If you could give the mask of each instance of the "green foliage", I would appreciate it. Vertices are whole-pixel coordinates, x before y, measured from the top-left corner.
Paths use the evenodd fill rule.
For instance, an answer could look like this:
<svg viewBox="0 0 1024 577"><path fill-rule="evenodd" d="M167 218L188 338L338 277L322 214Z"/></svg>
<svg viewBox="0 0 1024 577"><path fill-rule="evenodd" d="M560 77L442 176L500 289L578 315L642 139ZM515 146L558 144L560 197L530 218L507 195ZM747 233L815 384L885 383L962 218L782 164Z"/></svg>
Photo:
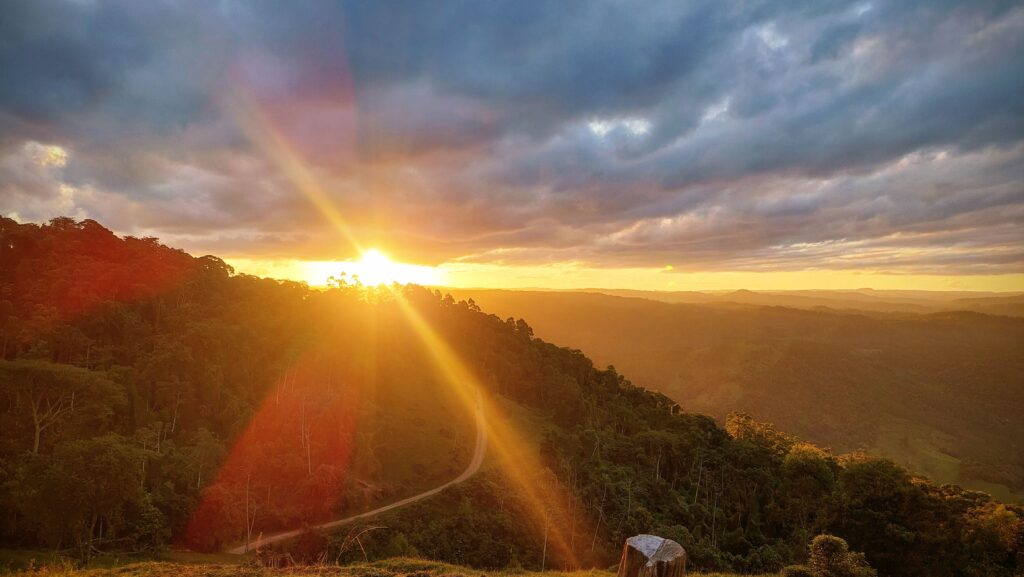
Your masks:
<svg viewBox="0 0 1024 577"><path fill-rule="evenodd" d="M393 534L388 541L384 548L383 553L384 557L417 557L420 555L418 550L410 542L404 533L399 532Z"/></svg>
<svg viewBox="0 0 1024 577"><path fill-rule="evenodd" d="M962 539L971 559L967 566L967 573L972 576L990 576L994 577L1011 575L1009 559L1018 552L1024 539L1024 521L1020 512L1015 512L1003 504L987 503L969 509L965 518L965 526Z"/></svg>
<svg viewBox="0 0 1024 577"><path fill-rule="evenodd" d="M843 536L854 548L865 552L871 564L884 574L897 574L907 567L917 567L937 575L950 571L949 567L962 563L963 550L949 543L951 534L959 534L962 529L962 517L950 514L948 501L941 496L929 491L927 486L912 479L906 471L886 460L865 460L850 462L839 475L837 491L824 511L824 527L832 533Z"/></svg>
<svg viewBox="0 0 1024 577"><path fill-rule="evenodd" d="M876 573L865 561L863 554L849 551L849 547L845 540L831 535L818 535L812 541L809 547L808 567L815 577L875 577Z"/></svg>
<svg viewBox="0 0 1024 577"><path fill-rule="evenodd" d="M23 446L37 454L42 446L51 446L62 438L73 438L108 427L110 418L125 402L123 389L102 373L40 359L23 359L8 361L0 359L0 382L4 385L0 392L0 396L6 400L5 420L11 435L5 438L15 444L19 431Z"/></svg>
<svg viewBox="0 0 1024 577"><path fill-rule="evenodd" d="M43 541L54 547L73 546L81 558L89 558L98 548L115 542L127 548L143 548L157 545L167 538L166 525L159 511L154 508L142 486L142 453L119 435L109 434L105 436L59 444L52 455L32 459L25 471L26 479L20 485L22 491L19 500L22 515Z"/></svg>

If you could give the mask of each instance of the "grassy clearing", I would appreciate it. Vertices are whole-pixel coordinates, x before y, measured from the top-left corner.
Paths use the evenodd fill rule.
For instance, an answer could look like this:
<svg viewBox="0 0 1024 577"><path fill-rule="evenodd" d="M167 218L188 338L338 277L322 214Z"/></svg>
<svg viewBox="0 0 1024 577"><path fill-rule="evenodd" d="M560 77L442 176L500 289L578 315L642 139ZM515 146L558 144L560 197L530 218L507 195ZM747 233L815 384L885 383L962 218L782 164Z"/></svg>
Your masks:
<svg viewBox="0 0 1024 577"><path fill-rule="evenodd" d="M969 489L983 491L1004 502L1024 502L1024 494L1015 492L1005 485L989 481L968 477L961 474L961 460L947 452L959 446L963 441L924 424L886 415L882 420L874 446L869 449L870 453L889 458L910 470L925 476L937 483L957 484Z"/></svg>
<svg viewBox="0 0 1024 577"><path fill-rule="evenodd" d="M955 439L937 429L905 419L888 416L882 418L876 443L876 453L883 455L939 483L957 483L961 460L943 451L945 447L955 446Z"/></svg>
<svg viewBox="0 0 1024 577"><path fill-rule="evenodd" d="M995 499L1008 503L1024 503L1024 493L1016 492L1005 485L981 480L970 480L969 488L983 491L990 494Z"/></svg>
<svg viewBox="0 0 1024 577"><path fill-rule="evenodd" d="M95 567L77 569L68 564L55 563L18 571L0 572L5 577L300 577L308 576L329 577L535 577L556 575L560 577L613 577L613 572L598 570L544 573L518 570L484 571L438 562L405 558L394 558L368 563L360 563L343 566L313 566L278 569L259 567L249 564L228 564L150 561L111 567ZM704 574L691 574L700 577L739 577L732 574L708 573Z"/></svg>

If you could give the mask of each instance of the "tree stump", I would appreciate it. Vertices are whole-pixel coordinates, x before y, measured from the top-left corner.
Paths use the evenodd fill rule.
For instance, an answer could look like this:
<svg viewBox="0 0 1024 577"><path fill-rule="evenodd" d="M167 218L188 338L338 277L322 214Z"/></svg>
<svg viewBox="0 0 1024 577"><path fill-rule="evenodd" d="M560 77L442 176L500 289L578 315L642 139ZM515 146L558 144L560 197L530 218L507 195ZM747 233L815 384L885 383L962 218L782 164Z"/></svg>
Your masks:
<svg viewBox="0 0 1024 577"><path fill-rule="evenodd" d="M616 577L685 577L686 553L682 546L674 541L653 535L637 535L626 540Z"/></svg>

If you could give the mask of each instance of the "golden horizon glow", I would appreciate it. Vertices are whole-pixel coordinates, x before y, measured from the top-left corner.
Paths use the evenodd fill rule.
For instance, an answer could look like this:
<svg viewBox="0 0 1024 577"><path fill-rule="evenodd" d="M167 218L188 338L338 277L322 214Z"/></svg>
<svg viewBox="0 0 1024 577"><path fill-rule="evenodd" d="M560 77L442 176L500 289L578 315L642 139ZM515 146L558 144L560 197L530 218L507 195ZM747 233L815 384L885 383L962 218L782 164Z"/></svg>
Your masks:
<svg viewBox="0 0 1024 577"><path fill-rule="evenodd" d="M357 280L362 284L368 286L389 285L393 283L403 284L415 284L427 286L439 286L443 284L446 271L433 267L396 262L377 249L369 249L357 260L333 261L303 261L288 259L225 259L237 272L263 277L302 282L314 287L324 287L330 285L330 278L344 278L351 283Z"/></svg>
<svg viewBox="0 0 1024 577"><path fill-rule="evenodd" d="M857 289L1007 292L1024 292L1024 274L968 275L895 274L883 272L851 270L685 272L668 266L657 268L600 268L564 263L542 266L516 266L450 262L432 266L389 262L395 267L388 270L400 284L412 283L427 286L458 288L538 289L568 290L601 288L664 291L721 291L742 289L769 291L802 290L853 290ZM303 282L315 287L327 285L328 278L345 271L351 276L361 261L309 261L294 259L269 259L227 258L227 262L238 271L259 276ZM376 284L360 274L363 284Z"/></svg>

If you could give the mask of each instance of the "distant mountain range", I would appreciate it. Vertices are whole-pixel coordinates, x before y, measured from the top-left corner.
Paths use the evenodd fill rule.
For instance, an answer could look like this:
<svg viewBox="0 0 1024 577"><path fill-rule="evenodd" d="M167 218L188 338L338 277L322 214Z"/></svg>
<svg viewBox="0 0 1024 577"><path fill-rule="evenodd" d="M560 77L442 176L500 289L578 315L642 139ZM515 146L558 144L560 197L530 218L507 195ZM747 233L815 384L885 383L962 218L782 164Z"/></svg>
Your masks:
<svg viewBox="0 0 1024 577"><path fill-rule="evenodd" d="M865 288L853 290L751 291L743 289L732 291L649 291L618 289L588 289L568 292L584 292L653 300L662 302L698 304L711 303L731 303L808 309L827 308L841 310L855 310L867 312L906 312L923 313L949 311L968 311L999 315L1024 317L1024 293L1007 293L964 291L877 290Z"/></svg>

